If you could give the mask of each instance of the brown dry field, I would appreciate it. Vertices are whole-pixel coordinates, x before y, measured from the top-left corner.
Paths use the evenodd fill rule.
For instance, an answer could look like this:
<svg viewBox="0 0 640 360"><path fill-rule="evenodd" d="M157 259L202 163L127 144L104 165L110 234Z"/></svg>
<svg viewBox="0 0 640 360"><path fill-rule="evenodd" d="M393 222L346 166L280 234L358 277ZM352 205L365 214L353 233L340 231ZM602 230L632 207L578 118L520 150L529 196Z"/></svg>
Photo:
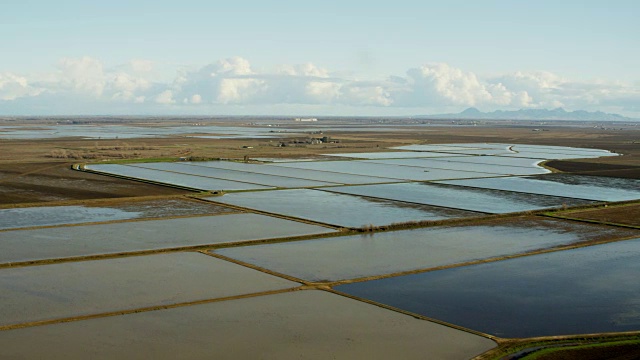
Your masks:
<svg viewBox="0 0 640 360"><path fill-rule="evenodd" d="M640 204L634 204L622 206L610 207L591 210L572 212L564 214L569 217L578 219L582 219L618 224L636 226L640 227Z"/></svg>
<svg viewBox="0 0 640 360"><path fill-rule="evenodd" d="M311 157L325 153L342 152L364 152L383 151L388 147L411 144L494 142L549 145L604 149L616 151L624 156L547 162L548 166L567 172L640 179L640 128L632 125L618 129L604 129L591 127L561 126L548 127L548 131L532 131L540 125L494 125L458 126L454 125L421 127L401 126L412 131L397 131L392 128L388 131L334 132L328 129L321 136L329 136L340 141L339 143L277 147L279 143L306 136L293 137L284 133L280 139L208 139L179 136L167 138L152 138L120 140L67 138L32 140L0 140L0 205L140 196L185 195L186 191L70 170L71 164L81 162L97 162L110 159L135 158L177 158L183 156L241 159L245 157ZM358 123L354 121L332 121L332 125L343 127ZM218 122L214 124L237 126L237 122ZM143 122L143 126L154 126L158 124ZM125 125L138 124L132 120ZM296 127L289 122L286 126ZM185 119L183 123L193 122Z"/></svg>

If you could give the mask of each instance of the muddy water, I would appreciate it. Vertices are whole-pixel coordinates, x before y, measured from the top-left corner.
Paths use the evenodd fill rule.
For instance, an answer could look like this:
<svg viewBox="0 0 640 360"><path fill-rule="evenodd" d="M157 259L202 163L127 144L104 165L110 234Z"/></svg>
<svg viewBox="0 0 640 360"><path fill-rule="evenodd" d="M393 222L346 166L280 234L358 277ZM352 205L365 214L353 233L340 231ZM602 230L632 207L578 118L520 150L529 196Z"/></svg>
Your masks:
<svg viewBox="0 0 640 360"><path fill-rule="evenodd" d="M222 297L294 287L298 284L198 253L177 253L46 265L0 270L0 325L6 325L107 312Z"/></svg>
<svg viewBox="0 0 640 360"><path fill-rule="evenodd" d="M57 206L5 209L0 210L0 229L12 229L26 227L47 226L67 224L77 224L91 222L113 221L140 218L149 218L169 216L176 216L210 214L233 212L231 209L199 202L176 199L124 202L108 206Z"/></svg>
<svg viewBox="0 0 640 360"><path fill-rule="evenodd" d="M237 193L211 198L214 201L295 217L346 227L361 227L371 224L379 226L402 222L428 220L437 220L477 216L481 214L465 211L446 209L387 200L381 200L314 190L298 189L296 190L284 190L249 193Z"/></svg>
<svg viewBox="0 0 640 360"><path fill-rule="evenodd" d="M126 211L114 208L108 208L77 206L59 206L55 207L40 207L26 208L0 209L0 229L8 229L35 226L43 226L65 224L76 224L81 223L131 219L139 217L142 213L133 211Z"/></svg>
<svg viewBox="0 0 640 360"><path fill-rule="evenodd" d="M635 231L552 220L525 218L512 223L504 222L491 222L484 225L419 229L295 242L221 249L217 253L300 278L314 281L350 279L420 269L424 269L557 246L598 239L609 239L633 236Z"/></svg>
<svg viewBox="0 0 640 360"><path fill-rule="evenodd" d="M632 331L640 330L640 280L640 239L637 239L498 262L340 286L338 290L466 327L504 337L526 337L552 335Z"/></svg>
<svg viewBox="0 0 640 360"><path fill-rule="evenodd" d="M0 232L0 263L61 258L160 249L261 239L328 233L332 229L254 214L232 214L225 215L118 223L41 229L4 231Z"/></svg>
<svg viewBox="0 0 640 360"><path fill-rule="evenodd" d="M95 359L176 359L346 359L422 359L426 358L449 360L467 359L493 348L496 344L488 339L325 292L313 291L294 292L156 311L0 332L0 358Z"/></svg>

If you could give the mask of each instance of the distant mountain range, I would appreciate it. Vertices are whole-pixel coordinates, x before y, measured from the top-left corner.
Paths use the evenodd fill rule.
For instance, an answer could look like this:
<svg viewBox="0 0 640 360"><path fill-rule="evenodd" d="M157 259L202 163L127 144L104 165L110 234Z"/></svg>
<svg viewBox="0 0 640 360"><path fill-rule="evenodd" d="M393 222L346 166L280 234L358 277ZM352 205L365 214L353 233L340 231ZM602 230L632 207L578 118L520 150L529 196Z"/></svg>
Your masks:
<svg viewBox="0 0 640 360"><path fill-rule="evenodd" d="M492 112L483 112L475 108L471 107L459 113L435 115L419 116L421 118L446 119L475 119L518 120L560 120L605 121L631 121L638 120L623 116L618 114L606 113L600 111L592 112L582 110L572 111L567 111L562 108L550 109L523 109L512 111L497 110Z"/></svg>

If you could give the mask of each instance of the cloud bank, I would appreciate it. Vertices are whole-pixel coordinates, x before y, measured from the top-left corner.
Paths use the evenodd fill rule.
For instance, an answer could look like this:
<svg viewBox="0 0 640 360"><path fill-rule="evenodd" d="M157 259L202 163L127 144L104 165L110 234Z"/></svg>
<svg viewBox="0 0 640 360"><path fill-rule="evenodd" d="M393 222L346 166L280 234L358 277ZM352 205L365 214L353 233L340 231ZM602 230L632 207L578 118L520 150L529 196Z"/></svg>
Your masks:
<svg viewBox="0 0 640 360"><path fill-rule="evenodd" d="M198 68L179 71L171 81L155 81L153 61L138 59L108 69L100 60L89 57L60 59L53 72L34 74L18 74L10 72L0 72L0 114L4 109L27 115L33 110L74 113L110 112L121 113L143 111L159 113L170 111L188 114L195 109L210 109L222 112L233 107L257 109L287 104L292 108L310 106L329 108L365 108L370 112L382 109L391 112L405 113L415 111L431 113L474 106L484 110L505 109L565 107L569 109L602 110L640 117L640 85L620 82L579 82L545 71L509 73L491 77L485 77L445 63L428 63L409 69L403 74L380 79L365 79L341 75L313 64L282 65L270 70L255 70L247 59L236 57L219 60Z"/></svg>

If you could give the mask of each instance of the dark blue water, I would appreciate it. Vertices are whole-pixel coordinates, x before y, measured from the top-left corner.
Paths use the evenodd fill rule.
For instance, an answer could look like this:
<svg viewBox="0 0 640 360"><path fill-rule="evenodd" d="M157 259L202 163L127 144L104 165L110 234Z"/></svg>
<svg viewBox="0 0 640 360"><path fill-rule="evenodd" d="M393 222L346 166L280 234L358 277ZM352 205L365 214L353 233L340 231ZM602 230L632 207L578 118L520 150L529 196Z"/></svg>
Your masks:
<svg viewBox="0 0 640 360"><path fill-rule="evenodd" d="M640 239L615 243L478 265L366 282L349 284L335 287L340 291L497 336L510 338L539 336L640 330Z"/></svg>

